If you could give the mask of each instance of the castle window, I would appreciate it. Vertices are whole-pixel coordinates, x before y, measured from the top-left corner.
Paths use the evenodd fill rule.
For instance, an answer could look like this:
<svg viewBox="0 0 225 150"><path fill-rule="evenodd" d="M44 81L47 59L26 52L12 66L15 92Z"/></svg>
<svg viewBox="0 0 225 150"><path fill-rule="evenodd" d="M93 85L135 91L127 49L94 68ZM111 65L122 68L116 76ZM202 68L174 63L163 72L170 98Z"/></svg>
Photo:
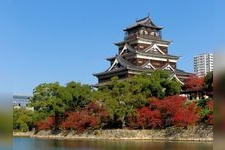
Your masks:
<svg viewBox="0 0 225 150"><path fill-rule="evenodd" d="M142 45L140 45L139 48L144 48L144 46Z"/></svg>
<svg viewBox="0 0 225 150"><path fill-rule="evenodd" d="M159 62L154 62L152 63L154 67L159 68L161 67L161 63Z"/></svg>

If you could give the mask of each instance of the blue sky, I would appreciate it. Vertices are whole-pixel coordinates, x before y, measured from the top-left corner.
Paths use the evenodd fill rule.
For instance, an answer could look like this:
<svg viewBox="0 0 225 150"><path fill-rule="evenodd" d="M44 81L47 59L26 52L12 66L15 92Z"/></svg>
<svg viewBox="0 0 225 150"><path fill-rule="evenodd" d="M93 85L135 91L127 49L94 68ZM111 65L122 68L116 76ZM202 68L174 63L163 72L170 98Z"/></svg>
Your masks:
<svg viewBox="0 0 225 150"><path fill-rule="evenodd" d="M1 77L0 82L3 83L0 87L0 91L10 91L16 94L22 94L31 95L34 87L43 82L53 82L57 81L63 84L73 80L83 83L92 84L97 83L97 79L91 74L106 70L110 64L104 59L113 56L117 53L117 48L113 43L121 41L124 36L123 29L131 24L136 20L147 16L148 12L152 19L156 24L165 27L162 31L164 39L173 41L169 49L169 53L175 55L182 56L178 63L178 68L186 71L193 72L193 56L205 52L212 52L216 49L224 46L225 36L224 31L225 21L223 18L223 10L224 2L220 1L204 0L191 0L187 1L173 0L169 1L157 0L142 0L138 1L126 0L113 0L109 1L101 0L35 0L15 0L11 1L5 0L0 1L0 65Z"/></svg>

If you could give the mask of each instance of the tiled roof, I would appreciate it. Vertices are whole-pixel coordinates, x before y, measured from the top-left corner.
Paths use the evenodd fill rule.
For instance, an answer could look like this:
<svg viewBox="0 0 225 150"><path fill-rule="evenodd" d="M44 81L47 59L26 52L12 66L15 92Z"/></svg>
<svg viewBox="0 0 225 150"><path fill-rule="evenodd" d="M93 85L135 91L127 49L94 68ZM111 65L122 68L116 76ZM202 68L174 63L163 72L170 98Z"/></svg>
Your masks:
<svg viewBox="0 0 225 150"><path fill-rule="evenodd" d="M95 76L109 74L123 71L128 70L143 72L150 72L154 70L155 69L147 68L143 68L143 66L136 66L132 64L128 61L123 58L122 56L118 55L115 57L115 61L116 59L120 65L121 63L122 67L115 69L109 70L108 72L108 68L106 71L100 73L92 74ZM193 73L189 73L179 69L173 69L175 70L170 72L172 73L173 71L176 74L182 74L189 75ZM111 65L110 68L112 67ZM167 63L166 65L168 65Z"/></svg>
<svg viewBox="0 0 225 150"><path fill-rule="evenodd" d="M122 71L127 70L127 68L120 68L116 69L108 71L107 70L103 72L97 73L92 74L95 76L103 75L110 74Z"/></svg>
<svg viewBox="0 0 225 150"><path fill-rule="evenodd" d="M177 74L181 74L192 75L193 73L183 71L185 70L176 69L175 72Z"/></svg>
<svg viewBox="0 0 225 150"><path fill-rule="evenodd" d="M149 56L155 57L168 58L172 58L179 59L180 56L177 56L165 54L166 55L154 53L153 55L153 53L149 53L137 51L135 52L138 54Z"/></svg>
<svg viewBox="0 0 225 150"><path fill-rule="evenodd" d="M135 41L139 40L147 42L151 42L155 41L156 43L169 44L173 41L164 40L160 39L162 40L154 39L148 39L140 37L137 36L136 38L132 38L127 40L114 43L115 45L120 46L126 43L131 43Z"/></svg>
<svg viewBox="0 0 225 150"><path fill-rule="evenodd" d="M126 31L135 27L140 26L144 26L154 28L159 29L159 30L163 28L159 26L156 26L150 18L149 16L147 17L146 17L142 19L137 20L134 24L130 26L123 30Z"/></svg>

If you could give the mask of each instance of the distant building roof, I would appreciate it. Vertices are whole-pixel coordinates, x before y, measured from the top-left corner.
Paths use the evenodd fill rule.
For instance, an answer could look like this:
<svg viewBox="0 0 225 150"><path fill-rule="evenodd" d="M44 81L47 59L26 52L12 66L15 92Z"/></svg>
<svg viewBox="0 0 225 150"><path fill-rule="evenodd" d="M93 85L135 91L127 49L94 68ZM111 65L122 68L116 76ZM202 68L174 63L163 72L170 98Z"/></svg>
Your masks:
<svg viewBox="0 0 225 150"><path fill-rule="evenodd" d="M32 96L23 95L13 95L13 99L28 99Z"/></svg>
<svg viewBox="0 0 225 150"><path fill-rule="evenodd" d="M29 100L31 96L21 95L13 95L13 106L16 107L27 107L27 106L30 101Z"/></svg>

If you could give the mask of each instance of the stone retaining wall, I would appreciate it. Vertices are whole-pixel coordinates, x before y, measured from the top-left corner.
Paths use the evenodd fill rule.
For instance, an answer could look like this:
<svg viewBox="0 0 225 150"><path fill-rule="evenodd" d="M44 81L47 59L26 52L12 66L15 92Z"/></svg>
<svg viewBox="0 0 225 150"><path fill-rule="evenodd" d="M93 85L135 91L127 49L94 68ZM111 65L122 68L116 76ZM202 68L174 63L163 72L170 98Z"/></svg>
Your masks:
<svg viewBox="0 0 225 150"><path fill-rule="evenodd" d="M28 137L34 134L34 132L13 132L13 136L18 137Z"/></svg>
<svg viewBox="0 0 225 150"><path fill-rule="evenodd" d="M188 127L187 129L176 127L170 127L165 129L153 130L129 130L125 129L103 130L96 130L87 132L80 134L75 133L75 131L62 131L58 133L54 134L53 135L51 131L41 131L36 134L30 134L30 137L41 138L65 139L115 139L113 140L122 139L140 139L157 140L161 140L192 141L213 141L213 126L191 126L193 127Z"/></svg>

